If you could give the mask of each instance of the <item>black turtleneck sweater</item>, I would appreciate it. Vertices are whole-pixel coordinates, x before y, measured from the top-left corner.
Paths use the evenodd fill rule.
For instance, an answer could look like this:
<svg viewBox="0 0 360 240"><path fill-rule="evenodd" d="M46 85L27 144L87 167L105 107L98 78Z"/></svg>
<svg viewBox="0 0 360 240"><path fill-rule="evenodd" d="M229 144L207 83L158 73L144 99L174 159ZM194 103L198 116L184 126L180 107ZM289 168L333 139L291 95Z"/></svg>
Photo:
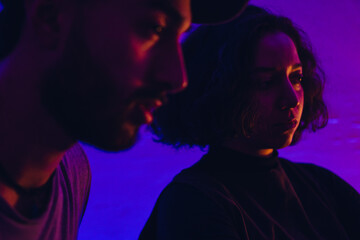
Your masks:
<svg viewBox="0 0 360 240"><path fill-rule="evenodd" d="M344 240L349 239L360 240L360 196L353 188L333 173L323 168L310 164L304 164L294 163L278 157L276 152L270 158L253 157L226 148L211 148L209 152L196 164L177 175L161 194L149 219L140 235L140 239L176 240L205 239L229 240L242 239L329 239Z"/></svg>

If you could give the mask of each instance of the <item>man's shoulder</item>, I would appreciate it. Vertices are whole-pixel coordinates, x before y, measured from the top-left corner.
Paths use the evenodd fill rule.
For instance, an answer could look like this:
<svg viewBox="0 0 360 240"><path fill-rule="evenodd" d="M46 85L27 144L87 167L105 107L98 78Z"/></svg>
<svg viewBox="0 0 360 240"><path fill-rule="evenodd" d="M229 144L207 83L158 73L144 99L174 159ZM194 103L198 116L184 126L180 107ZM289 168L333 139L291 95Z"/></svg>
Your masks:
<svg viewBox="0 0 360 240"><path fill-rule="evenodd" d="M60 164L61 165L63 169L61 170L71 171L69 172L75 171L75 173L84 172L84 173L89 172L90 172L90 168L88 159L83 149L79 143L74 144L71 148L67 150Z"/></svg>
<svg viewBox="0 0 360 240"><path fill-rule="evenodd" d="M59 165L60 174L59 177L61 182L65 183L64 187L68 188L69 198L73 199L74 208L79 210L75 212L79 212L82 219L84 212L86 207L89 195L90 190L91 178L91 174L89 162L87 157L85 153L80 144L76 143L73 147L68 150Z"/></svg>
<svg viewBox="0 0 360 240"><path fill-rule="evenodd" d="M68 161L75 161L75 163L88 163L88 159L86 155L86 154L83 149L79 143L75 143L70 149L69 148L66 152L63 160Z"/></svg>
<svg viewBox="0 0 360 240"><path fill-rule="evenodd" d="M64 156L59 166L61 172L63 177L68 181L71 186L75 187L75 189L81 189L85 188L90 185L91 177L90 165L87 157L83 149L80 144L77 143L67 151Z"/></svg>

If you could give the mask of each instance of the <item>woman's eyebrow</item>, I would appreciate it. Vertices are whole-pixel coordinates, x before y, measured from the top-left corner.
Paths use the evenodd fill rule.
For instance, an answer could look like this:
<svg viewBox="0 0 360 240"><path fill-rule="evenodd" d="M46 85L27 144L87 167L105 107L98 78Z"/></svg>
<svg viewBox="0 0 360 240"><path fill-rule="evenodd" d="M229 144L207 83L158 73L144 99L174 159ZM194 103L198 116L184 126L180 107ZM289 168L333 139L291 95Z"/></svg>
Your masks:
<svg viewBox="0 0 360 240"><path fill-rule="evenodd" d="M276 67L256 67L252 72L253 74L260 73L265 73L274 72L278 70ZM302 68L302 64L301 63L297 63L293 65L292 64L291 68L294 69Z"/></svg>
<svg viewBox="0 0 360 240"><path fill-rule="evenodd" d="M292 68L293 69L301 68L304 66L300 63L297 63L293 65Z"/></svg>

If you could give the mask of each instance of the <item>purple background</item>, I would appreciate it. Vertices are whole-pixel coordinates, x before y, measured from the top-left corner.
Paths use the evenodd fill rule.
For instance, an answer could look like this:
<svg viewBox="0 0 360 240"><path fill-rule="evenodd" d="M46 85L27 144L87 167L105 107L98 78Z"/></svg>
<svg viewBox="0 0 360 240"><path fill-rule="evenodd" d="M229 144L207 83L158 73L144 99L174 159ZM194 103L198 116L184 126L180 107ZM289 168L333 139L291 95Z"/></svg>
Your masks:
<svg viewBox="0 0 360 240"><path fill-rule="evenodd" d="M255 0L250 3L268 8L275 13L281 14L289 17L307 32L320 62L327 76L327 84L325 92L325 97L329 107L330 119L328 126L314 134L306 134L298 145L280 151L280 156L299 162L310 162L327 168L340 175L360 192L360 113L359 109L360 97L360 30L360 1L356 0L301 0ZM177 172L197 161L203 153L199 149L177 151L165 146L152 142L152 136L145 132L136 146L129 151L116 154L107 154L89 147L84 146L92 165L93 177L92 187L87 211L80 229L79 239L136 239L150 212L159 193Z"/></svg>

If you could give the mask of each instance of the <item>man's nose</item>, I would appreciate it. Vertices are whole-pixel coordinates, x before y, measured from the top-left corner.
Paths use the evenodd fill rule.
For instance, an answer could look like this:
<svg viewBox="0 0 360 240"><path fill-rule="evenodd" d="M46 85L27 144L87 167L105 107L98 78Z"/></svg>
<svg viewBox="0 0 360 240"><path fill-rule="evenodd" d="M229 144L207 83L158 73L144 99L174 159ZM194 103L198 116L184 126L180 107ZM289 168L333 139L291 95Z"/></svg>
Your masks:
<svg viewBox="0 0 360 240"><path fill-rule="evenodd" d="M188 84L185 68L184 61L180 45L180 44L177 40L168 44L166 48L161 49L158 53L157 58L152 61L154 61L153 65L155 69L155 78L164 85L168 85L167 89L168 93L175 93L180 91L186 88Z"/></svg>

